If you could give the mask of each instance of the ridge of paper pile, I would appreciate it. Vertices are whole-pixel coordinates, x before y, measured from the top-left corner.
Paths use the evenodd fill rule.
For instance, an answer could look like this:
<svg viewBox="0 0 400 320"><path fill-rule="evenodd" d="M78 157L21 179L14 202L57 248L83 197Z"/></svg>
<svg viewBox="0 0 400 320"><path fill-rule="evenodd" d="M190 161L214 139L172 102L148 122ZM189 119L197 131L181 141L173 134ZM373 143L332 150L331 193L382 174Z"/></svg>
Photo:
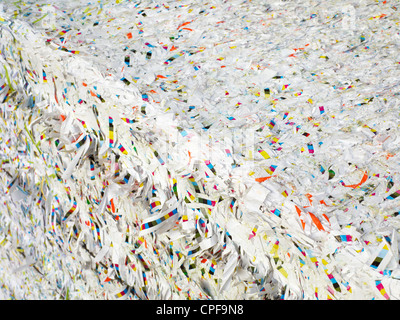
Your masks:
<svg viewBox="0 0 400 320"><path fill-rule="evenodd" d="M0 7L0 146L1 150L0 257L1 298L30 299L400 299L398 246L400 178L398 166L399 119L397 86L399 67L395 50L397 8L381 1L369 6L350 1L342 8L333 5L319 6L297 1L267 4L262 1L163 2L148 1L136 2L117 0L92 3L51 1L3 3Z"/></svg>

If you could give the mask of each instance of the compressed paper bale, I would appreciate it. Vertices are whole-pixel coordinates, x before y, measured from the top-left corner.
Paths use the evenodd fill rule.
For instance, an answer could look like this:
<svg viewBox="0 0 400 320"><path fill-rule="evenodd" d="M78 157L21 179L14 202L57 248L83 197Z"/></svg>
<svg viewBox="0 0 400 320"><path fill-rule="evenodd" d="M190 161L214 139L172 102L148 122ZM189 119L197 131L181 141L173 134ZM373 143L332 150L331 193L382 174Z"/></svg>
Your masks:
<svg viewBox="0 0 400 320"><path fill-rule="evenodd" d="M2 298L37 299L397 299L399 203L398 140L398 64L395 47L398 9L386 1L369 5L348 0L340 5L293 1L267 4L261 1L197 3L106 1L95 3L77 1L8 2L0 4L0 130L2 202L0 212L0 273Z"/></svg>

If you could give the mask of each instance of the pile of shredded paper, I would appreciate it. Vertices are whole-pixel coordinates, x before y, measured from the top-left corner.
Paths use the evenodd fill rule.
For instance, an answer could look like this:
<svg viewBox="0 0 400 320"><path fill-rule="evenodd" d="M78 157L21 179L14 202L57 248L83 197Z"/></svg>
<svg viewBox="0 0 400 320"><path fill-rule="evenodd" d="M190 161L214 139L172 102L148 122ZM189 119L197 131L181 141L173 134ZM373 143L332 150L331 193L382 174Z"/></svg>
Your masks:
<svg viewBox="0 0 400 320"><path fill-rule="evenodd" d="M327 1L305 0L212 0L208 1L48 0L0 1L0 299L287 299L291 300L400 299L399 237L400 219L400 54L400 7L394 1L362 0Z"/></svg>

